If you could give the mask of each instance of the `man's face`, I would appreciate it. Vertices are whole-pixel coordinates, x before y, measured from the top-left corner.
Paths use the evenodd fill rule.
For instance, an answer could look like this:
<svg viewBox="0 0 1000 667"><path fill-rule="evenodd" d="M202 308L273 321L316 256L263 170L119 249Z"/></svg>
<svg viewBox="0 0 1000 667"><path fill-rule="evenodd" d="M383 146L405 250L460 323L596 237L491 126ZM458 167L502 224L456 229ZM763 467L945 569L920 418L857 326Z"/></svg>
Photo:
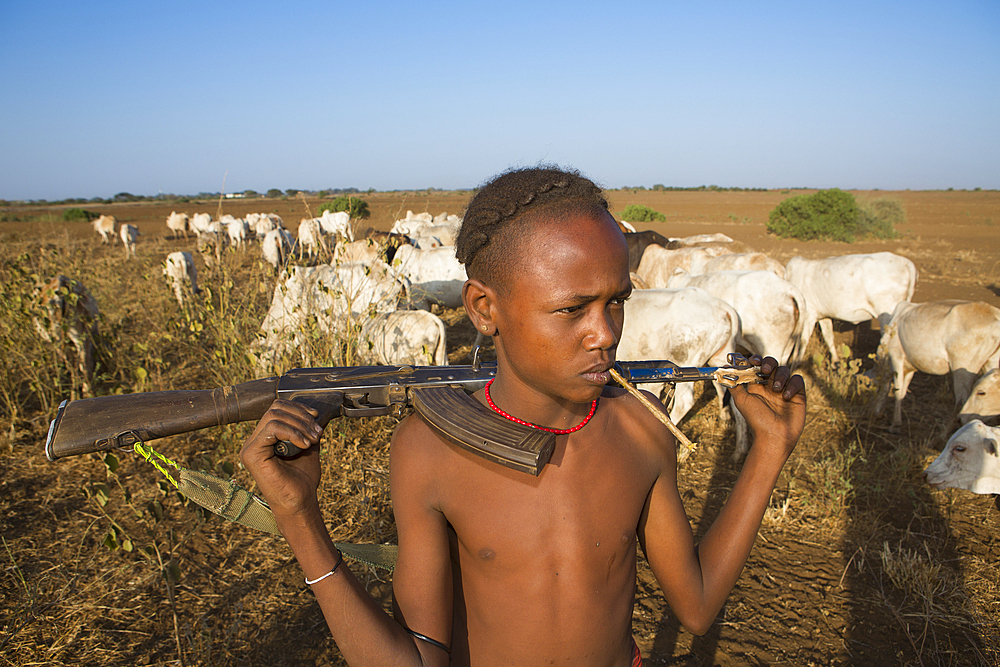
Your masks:
<svg viewBox="0 0 1000 667"><path fill-rule="evenodd" d="M610 215L569 214L539 225L517 245L510 275L510 288L497 298L495 321L499 335L496 341L498 354L513 373L503 381L519 384L523 390L574 403L589 402L598 396L608 379L607 369L613 364L624 321L624 301L631 292L626 241Z"/></svg>

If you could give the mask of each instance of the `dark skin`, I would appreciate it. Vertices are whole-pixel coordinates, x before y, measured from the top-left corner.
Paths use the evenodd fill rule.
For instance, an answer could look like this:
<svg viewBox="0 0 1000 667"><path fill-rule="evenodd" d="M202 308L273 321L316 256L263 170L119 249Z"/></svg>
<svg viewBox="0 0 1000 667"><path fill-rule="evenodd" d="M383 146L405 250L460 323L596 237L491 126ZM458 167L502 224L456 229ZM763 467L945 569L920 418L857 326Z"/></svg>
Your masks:
<svg viewBox="0 0 1000 667"><path fill-rule="evenodd" d="M417 415L401 422L391 444L391 487L401 552L393 578L396 620L380 610L345 566L313 588L340 649L351 665L587 665L612 667L630 665L632 642L630 634L636 575L636 548L641 545L671 607L685 627L699 634L708 629L743 569L778 474L801 433L806 412L803 380L770 358L754 358L768 382L733 389L733 399L756 436L728 502L700 543L696 544L677 489L675 440L657 418L626 392L605 387L623 325L623 302L631 291L626 243L610 215L573 215L540 220L519 247L509 283L501 292L473 278L466 283L463 300L474 326L494 337L499 366L491 394L498 407L524 420L552 428L568 428L582 422L594 397L601 400L592 421L579 431L557 437L554 456L537 478L494 465L439 439ZM337 558L317 505L319 431L307 408L277 400L243 448L242 458L260 486L307 577L314 578L330 570ZM294 460L275 459L271 450L276 439L289 439L309 450ZM406 634L403 625L452 646L452 655Z"/></svg>

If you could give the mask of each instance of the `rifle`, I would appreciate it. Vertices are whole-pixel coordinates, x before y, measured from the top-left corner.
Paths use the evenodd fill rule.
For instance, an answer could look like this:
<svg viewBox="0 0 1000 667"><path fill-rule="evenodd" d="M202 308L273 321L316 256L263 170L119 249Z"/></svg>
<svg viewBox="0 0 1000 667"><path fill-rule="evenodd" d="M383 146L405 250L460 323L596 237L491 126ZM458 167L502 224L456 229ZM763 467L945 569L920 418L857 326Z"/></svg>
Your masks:
<svg viewBox="0 0 1000 667"><path fill-rule="evenodd" d="M286 374L208 390L177 390L97 397L61 403L49 429L44 450L48 459L131 447L142 442L216 426L260 419L276 398L299 401L321 413L316 420L324 427L333 417L402 416L406 407L413 406L440 436L457 445L496 463L537 476L551 455L556 435L506 420L476 401L470 394L483 388L496 372L496 363L479 363L477 358L472 365L438 366L368 366L295 369ZM615 368L628 383L667 383L710 380L729 386L758 380L757 369L735 354L728 361L738 367L678 367L670 361L617 362ZM279 456L294 456L300 450L290 443L280 442L274 447Z"/></svg>

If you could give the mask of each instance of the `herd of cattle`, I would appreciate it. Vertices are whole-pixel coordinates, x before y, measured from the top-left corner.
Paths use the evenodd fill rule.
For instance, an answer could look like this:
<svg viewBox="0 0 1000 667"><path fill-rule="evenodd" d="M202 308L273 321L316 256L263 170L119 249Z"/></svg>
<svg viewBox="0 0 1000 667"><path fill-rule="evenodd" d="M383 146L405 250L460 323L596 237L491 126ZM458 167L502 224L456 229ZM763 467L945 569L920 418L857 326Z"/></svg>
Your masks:
<svg viewBox="0 0 1000 667"><path fill-rule="evenodd" d="M878 320L882 334L877 356L891 367L895 402L891 429L897 433L902 423L902 404L914 372L951 376L961 428L952 435L940 457L925 471L928 483L986 493L1000 492L1000 309L983 302L949 301L912 304L918 271L911 260L888 252L848 255L812 260L796 256L783 265L762 253L748 252L721 233L672 240L652 231L638 232L623 222L635 291L625 305L625 327L617 351L618 359L641 360L668 359L682 366L722 366L729 352L740 351L771 356L795 368L802 360L816 323L833 362L838 361L831 321L858 323ZM277 270L278 282L253 348L264 372L273 371L276 360L291 352L309 349L301 341L309 326L331 336L356 336L362 362L397 365L447 365L445 325L431 307L458 308L466 275L454 254L454 238L462 221L455 215L408 214L387 232L372 232L358 241L346 213L326 212L322 217L302 220L294 238L275 214L252 214L242 219L171 213L166 223L174 238L194 232L207 264L225 248L244 249L253 239L260 242L262 259ZM98 305L79 282L70 281L82 296L68 314L57 285L45 291L50 323L72 318L68 342L77 350L77 370L87 379L94 369L91 332ZM180 304L199 290L192 253L175 251L165 259L163 271ZM104 215L93 224L105 243L121 237L128 256L134 255L138 230ZM735 421L737 460L749 445L745 422L724 400L724 388L716 386L722 419ZM679 422L696 402L691 383L677 384L668 410L672 421ZM309 256L313 266L297 265L295 260ZM890 388L881 387L878 411ZM40 328L43 335L54 335L58 327Z"/></svg>

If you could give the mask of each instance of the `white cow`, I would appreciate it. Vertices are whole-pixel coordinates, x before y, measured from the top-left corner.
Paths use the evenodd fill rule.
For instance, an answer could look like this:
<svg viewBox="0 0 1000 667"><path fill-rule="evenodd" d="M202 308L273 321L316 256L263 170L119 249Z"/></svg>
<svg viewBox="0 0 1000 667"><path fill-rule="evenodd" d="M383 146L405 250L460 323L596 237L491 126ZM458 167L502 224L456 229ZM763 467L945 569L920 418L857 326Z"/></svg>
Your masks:
<svg viewBox="0 0 1000 667"><path fill-rule="evenodd" d="M333 236L339 236L348 241L354 241L354 237L353 230L350 223L350 217L349 213L345 211L333 212L326 209L318 220L323 233Z"/></svg>
<svg viewBox="0 0 1000 667"><path fill-rule="evenodd" d="M383 313L364 322L361 329L359 348L359 356L369 363L388 365L448 365L446 349L446 331L444 322L437 316L425 310L398 310L388 313Z"/></svg>
<svg viewBox="0 0 1000 667"><path fill-rule="evenodd" d="M273 217L261 214L250 214L257 216L251 224L254 232L258 240L262 240L266 237L268 233L276 229L280 229L281 225Z"/></svg>
<svg viewBox="0 0 1000 667"><path fill-rule="evenodd" d="M799 288L806 300L807 311L803 334L803 355L816 322L820 324L820 331L834 362L840 361L834 345L832 319L855 323L878 319L883 330L887 326L897 304L912 298L917 277L916 267L911 260L888 252L847 255L816 260L794 257L789 260L785 269L785 278Z"/></svg>
<svg viewBox="0 0 1000 667"><path fill-rule="evenodd" d="M188 239L188 231L190 222L189 217L186 213L179 213L172 211L166 220L166 225L171 232L174 239L177 239L180 234L183 234L184 238Z"/></svg>
<svg viewBox="0 0 1000 667"><path fill-rule="evenodd" d="M249 239L251 233L249 223L244 219L234 219L224 223L228 237L230 246L236 248L242 249Z"/></svg>
<svg viewBox="0 0 1000 667"><path fill-rule="evenodd" d="M295 238L283 228L274 229L267 233L263 240L261 245L263 259L277 271L286 263L288 257L292 252L295 246Z"/></svg>
<svg viewBox="0 0 1000 667"><path fill-rule="evenodd" d="M295 350L302 351L304 364L310 364L306 342L306 331L310 322L314 322L320 333L326 336L350 335L372 315L395 311L407 285L387 264L380 262L372 266L357 264L343 264L339 266L291 267L288 278L276 286L270 307L261 326L262 339L256 343L264 369L273 365L279 355Z"/></svg>
<svg viewBox="0 0 1000 667"><path fill-rule="evenodd" d="M963 426L952 435L941 454L924 470L924 477L928 483L939 488L948 487L966 490L979 494L1000 494L1000 431L1000 427L991 427L978 420L973 420Z"/></svg>
<svg viewBox="0 0 1000 667"><path fill-rule="evenodd" d="M299 245L299 250L301 254L307 254L311 256L319 255L321 250L324 254L330 252L325 241L323 231L318 219L314 218L305 218L300 221L297 233L297 238Z"/></svg>
<svg viewBox="0 0 1000 667"><path fill-rule="evenodd" d="M414 214L412 211L408 210L405 218L394 221L394 223L390 231L393 233L401 234L412 237L418 235L421 229L426 226L433 224L435 218L429 213Z"/></svg>
<svg viewBox="0 0 1000 667"><path fill-rule="evenodd" d="M195 213L190 219L190 226L191 230L197 233L202 232L208 232L212 231L211 226L212 221L210 213Z"/></svg>
<svg viewBox="0 0 1000 667"><path fill-rule="evenodd" d="M184 306L185 285L195 294L201 294L197 282L197 271L191 252L177 251L169 254L165 260L162 272L171 285L177 301L180 306Z"/></svg>
<svg viewBox="0 0 1000 667"><path fill-rule="evenodd" d="M357 262L370 264L384 256L384 250L376 239L367 238L366 239L354 241L342 244L335 244L333 252L333 260L331 263L335 265L339 263L352 262Z"/></svg>
<svg viewBox="0 0 1000 667"><path fill-rule="evenodd" d="M711 234L703 234L690 236L678 239L681 244L688 246L692 246L698 244L709 244L732 243L735 241L730 237L721 233L713 233Z"/></svg>
<svg viewBox="0 0 1000 667"><path fill-rule="evenodd" d="M110 244L115 245L117 242L117 237L118 227L116 217L109 215L102 215L92 222L93 227L96 232L102 236L102 244Z"/></svg>
<svg viewBox="0 0 1000 667"><path fill-rule="evenodd" d="M681 366L725 366L727 355L735 351L735 342L740 333L740 320L738 314L730 305L699 288L689 287L678 289L648 289L634 290L625 304L623 333L615 353L618 360L669 360ZM694 405L695 395L692 383L676 383L669 413L671 420L678 423ZM738 412L732 411L736 414L737 458L748 448L745 425ZM716 384L721 419L727 423L732 417L723 404L725 389ZM666 385L651 388L654 394L664 396Z"/></svg>
<svg viewBox="0 0 1000 667"><path fill-rule="evenodd" d="M120 236L124 246L126 259L136 256L136 245L139 234L139 230L136 226L129 224L121 225L120 232Z"/></svg>
<svg viewBox="0 0 1000 667"><path fill-rule="evenodd" d="M721 255L710 260L705 264L702 273L711 273L721 271L741 270L746 271L770 271L780 278L785 279L785 267L779 262L764 253L756 252L752 253L734 253Z"/></svg>
<svg viewBox="0 0 1000 667"><path fill-rule="evenodd" d="M725 271L693 276L679 270L668 282L668 287L675 288L692 286L701 288L729 304L739 313L742 331L736 342L752 353L774 357L781 364L796 364L800 359L794 356L803 335L805 300L797 287L768 271Z"/></svg>
<svg viewBox="0 0 1000 667"><path fill-rule="evenodd" d="M959 418L964 425L973 419L977 419L991 425L1000 425L1000 369L992 369L979 378L973 386L969 397L960 410Z"/></svg>
<svg viewBox="0 0 1000 667"><path fill-rule="evenodd" d="M676 269L681 269L693 275L702 274L707 263L713 258L726 254L731 254L731 250L720 247L709 247L681 248L674 250L667 249L657 244L650 244L644 250L636 272L647 284L654 288L666 288L670 278Z"/></svg>
<svg viewBox="0 0 1000 667"><path fill-rule="evenodd" d="M98 303L82 282L59 275L37 289L37 296L43 315L34 318L35 329L44 341L59 344L57 354L61 362L71 374L71 399L76 399L78 385L85 395L90 394L95 366L95 340L98 334L97 322L99 313Z"/></svg>
<svg viewBox="0 0 1000 667"><path fill-rule="evenodd" d="M455 258L455 248L450 246L421 250L405 243L397 249L392 264L411 284L407 299L409 307L428 310L431 304L436 303L447 308L456 308L462 306L462 289L467 277L464 266Z"/></svg>
<svg viewBox="0 0 1000 667"><path fill-rule="evenodd" d="M956 407L963 404L969 396L976 376L984 370L997 367L1000 362L1000 309L983 302L947 300L920 304L904 301L897 305L880 341L878 352L879 360L888 358L893 374L893 384L895 388L895 406L892 425L893 431L898 430L901 424L901 405L915 371L936 375L952 374ZM875 409L880 412L889 389L885 386Z"/></svg>

